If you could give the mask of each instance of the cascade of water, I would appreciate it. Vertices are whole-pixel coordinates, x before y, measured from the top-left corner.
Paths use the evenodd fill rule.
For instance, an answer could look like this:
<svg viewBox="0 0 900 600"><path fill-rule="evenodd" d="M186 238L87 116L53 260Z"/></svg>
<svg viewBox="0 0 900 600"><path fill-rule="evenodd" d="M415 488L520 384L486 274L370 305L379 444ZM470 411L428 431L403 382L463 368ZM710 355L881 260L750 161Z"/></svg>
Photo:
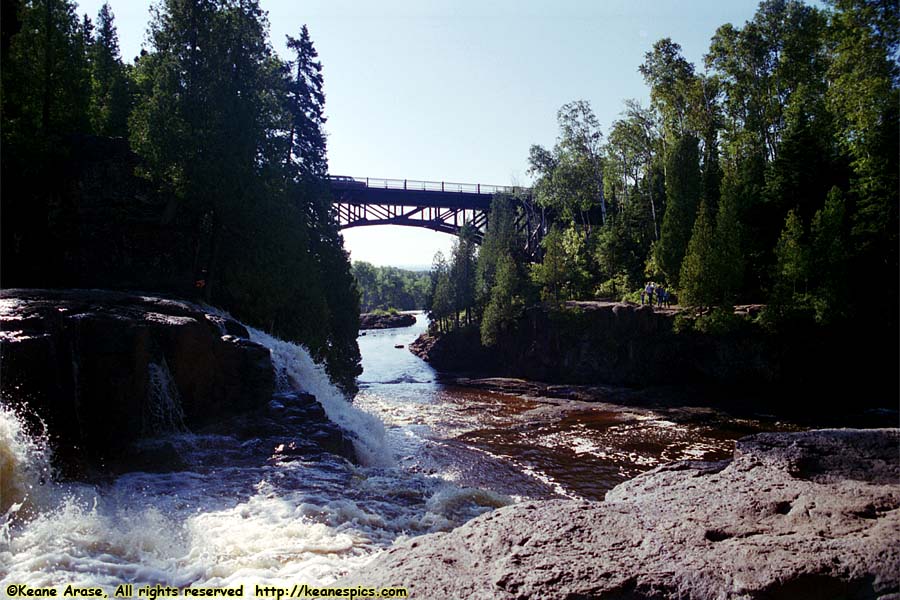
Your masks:
<svg viewBox="0 0 900 600"><path fill-rule="evenodd" d="M53 481L49 469L50 453L44 440L31 438L24 422L6 408L0 414L0 574L0 590L8 583L102 585L110 592L120 583L216 586L303 583L325 586L404 536L449 530L477 515L512 501L501 494L458 485L437 462L424 469L408 462L424 445L421 437L411 436L415 444L403 442L412 429L393 427L387 431L379 418L350 403L303 347L251 330L252 339L270 348L281 392L304 391L315 395L330 419L352 436L363 467L326 452L310 455L273 452L299 432L294 416L277 411L278 398L273 400L273 410L235 418L227 427L195 433L184 432L180 401L166 362L150 366L144 417L146 434L168 433L165 442L179 453L178 469L157 471L134 470L109 479L82 481ZM392 465L394 455L401 466Z"/></svg>
<svg viewBox="0 0 900 600"><path fill-rule="evenodd" d="M164 357L159 363L150 363L148 367L148 390L142 418L142 424L143 434L151 436L167 433L176 432L182 433L187 431L184 421L184 414L178 389Z"/></svg>
<svg viewBox="0 0 900 600"><path fill-rule="evenodd" d="M278 392L301 391L314 395L325 411L330 420L342 427L351 435L357 454L363 464L367 466L392 466L393 459L386 445L384 425L378 418L353 406L346 397L331 381L322 365L315 363L305 347L281 340L253 328L248 328L251 334L251 339L270 348L276 371Z"/></svg>

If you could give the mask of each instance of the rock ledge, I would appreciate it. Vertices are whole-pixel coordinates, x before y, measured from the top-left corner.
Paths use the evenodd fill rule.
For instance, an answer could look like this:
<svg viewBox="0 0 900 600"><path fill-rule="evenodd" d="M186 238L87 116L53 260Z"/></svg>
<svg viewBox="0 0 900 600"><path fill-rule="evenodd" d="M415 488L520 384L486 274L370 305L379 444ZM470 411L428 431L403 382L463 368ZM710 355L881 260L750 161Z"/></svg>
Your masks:
<svg viewBox="0 0 900 600"><path fill-rule="evenodd" d="M264 407L272 398L275 374L269 349L250 340L246 327L189 302L130 293L96 290L4 290L0 292L0 367L3 385L3 404L23 405L24 411L43 420L57 443L57 449L74 449L78 455L114 455L135 439L187 427L192 429L241 412Z"/></svg>
<svg viewBox="0 0 900 600"><path fill-rule="evenodd" d="M821 431L758 434L738 441L733 460L716 463L682 462L659 467L611 490L603 503L568 500L520 503L486 514L452 531L415 538L394 547L338 586L407 587L412 597L521 598L900 598L900 429Z"/></svg>
<svg viewBox="0 0 900 600"><path fill-rule="evenodd" d="M410 313L387 314L365 313L360 315L360 330L381 329L407 327L416 323L416 317Z"/></svg>

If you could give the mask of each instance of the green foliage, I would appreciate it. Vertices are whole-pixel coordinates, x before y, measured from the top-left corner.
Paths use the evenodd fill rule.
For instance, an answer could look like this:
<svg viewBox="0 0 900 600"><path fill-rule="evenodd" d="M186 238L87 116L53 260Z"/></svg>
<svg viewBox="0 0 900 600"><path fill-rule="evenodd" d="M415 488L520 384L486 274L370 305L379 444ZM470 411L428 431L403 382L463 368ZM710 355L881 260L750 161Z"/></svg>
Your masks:
<svg viewBox="0 0 900 600"><path fill-rule="evenodd" d="M851 301L858 316L893 330L897 328L898 260L898 212L897 191L900 187L900 159L897 149L900 144L900 65L897 60L900 43L900 8L895 1L830 0L833 10L829 33L832 59L828 67L827 105L835 121L839 145L849 158L852 170L849 186L842 188L848 191L848 218L852 228L848 249L850 285L854 290L876 286L880 291L876 294L857 294Z"/></svg>
<svg viewBox="0 0 900 600"><path fill-rule="evenodd" d="M76 18L74 3L63 0L22 1L14 23L4 3L2 84L3 120L3 267L6 285L100 285L117 288L138 280L143 288L194 297L200 289L205 301L224 308L242 320L287 339L304 343L344 390L353 392L360 365L356 341L359 307L356 285L332 214L330 190L321 178L327 172L321 69L306 27L289 44L296 57L288 63L273 54L267 35L268 24L257 0L162 1L154 8L147 48L131 67L121 63L113 16L107 4L100 11L96 24ZM91 264L104 257L89 255L102 247L94 221L111 221L108 248L126 261L157 266L127 279L65 269L75 255L79 264ZM81 188L93 183L98 163L107 172L127 175L109 183L118 187L93 196ZM41 266L32 269L6 268L21 262L23 252ZM115 137L126 137L135 157ZM87 223L79 211L94 211Z"/></svg>
<svg viewBox="0 0 900 600"><path fill-rule="evenodd" d="M741 234L733 200L727 196L720 205L714 222L712 212L707 206L705 200L701 205L681 271L681 304L691 306L731 306L741 282L743 267L743 261L740 249Z"/></svg>
<svg viewBox="0 0 900 600"><path fill-rule="evenodd" d="M599 206L601 223L606 221L607 210L603 186L603 152L600 126L588 102L576 101L564 105L559 111L557 117L560 133L557 143L552 152L538 146L531 146L529 160L529 172L539 177L534 186L535 198L538 204L556 211L565 219L576 221L586 233L592 228L591 210Z"/></svg>
<svg viewBox="0 0 900 600"><path fill-rule="evenodd" d="M553 305L558 305L564 300L568 299L571 276L572 270L564 247L564 233L556 229L552 229L544 238L542 244L544 252L542 263L531 266L531 278L534 284L540 287L542 300Z"/></svg>
<svg viewBox="0 0 900 600"><path fill-rule="evenodd" d="M492 197L491 210L484 238L478 253L475 282L475 303L480 306L486 306L490 300L496 280L499 263L503 257L509 256L514 260L522 261L521 250L524 245L517 231L515 221L516 217L515 198L504 194Z"/></svg>
<svg viewBox="0 0 900 600"><path fill-rule="evenodd" d="M745 262L742 250L743 232L738 213L737 201L732 197L727 195L720 199L716 223L716 244L714 256L716 270L715 275L715 300L720 303L731 306L738 295L742 284L745 267Z"/></svg>
<svg viewBox="0 0 900 600"><path fill-rule="evenodd" d="M128 137L127 121L131 108L132 99L125 66L121 62L114 16L108 3L104 3L99 12L94 36L87 53L90 63L91 79L90 118L93 131L99 135L107 136Z"/></svg>
<svg viewBox="0 0 900 600"><path fill-rule="evenodd" d="M776 262L772 290L764 319L771 323L782 321L807 309L809 301L808 289L809 273L809 249L806 242L803 224L797 212L792 209L785 218L785 223L775 249Z"/></svg>
<svg viewBox="0 0 900 600"><path fill-rule="evenodd" d="M715 230L705 200L700 207L684 260L681 265L680 280L680 288L682 303L687 305L704 306L711 306L716 303L715 279L718 274L716 268L717 264Z"/></svg>
<svg viewBox="0 0 900 600"><path fill-rule="evenodd" d="M678 287L681 267L696 217L701 192L698 147L697 139L691 136L686 136L677 140L667 160L666 185L667 205L661 228L660 238L654 246L655 261L669 283Z"/></svg>
<svg viewBox="0 0 900 600"><path fill-rule="evenodd" d="M836 327L852 318L896 330L900 167L900 10L895 3L875 0L831 0L828 12L793 0L764 0L748 24L720 26L711 42L703 74L683 57L680 46L668 38L656 42L639 69L650 87L650 109L629 100L605 138L587 101L568 102L558 111L559 136L552 150L533 145L528 156L535 201L551 221L541 263L526 269L515 227L518 199L497 197L480 253L472 231L463 231L449 260L438 256L425 292L425 278L349 263L333 218L328 187L322 66L306 26L288 40L290 61L274 55L259 0L162 0L154 10L146 50L131 66L121 63L112 12L104 5L95 24L78 18L70 0L30 0L4 5L2 69L2 260L5 285L79 285L84 275L67 262L93 230L79 230L78 181L47 177L47 173L79 171L84 147L113 149L108 136L125 136L139 159L121 161L144 178L119 194L135 198L126 208L108 206L120 244L134 254L135 263L158 265L140 281L183 295L192 295L194 280L206 281L203 296L254 325L308 345L349 391L359 367L355 337L360 294L365 308L418 305L425 294L436 328L446 330L481 318L485 340L495 340L524 304L540 297L554 305L574 296L632 297L645 277L681 287L686 302L725 308L735 301L770 302L764 317L772 324L797 315ZM726 316L713 313L696 327L727 331ZM163 240L167 250L147 259L148 237Z"/></svg>
<svg viewBox="0 0 900 600"><path fill-rule="evenodd" d="M596 246L594 256L599 278L603 282L599 285L607 291L598 292L605 297L615 297L632 288L632 284L639 285L642 278L643 262L649 242L649 237L641 234L639 217L630 210L635 204L630 204L623 211L611 216L608 222L595 237Z"/></svg>
<svg viewBox="0 0 900 600"><path fill-rule="evenodd" d="M429 272L419 272L390 267L379 267L363 261L355 261L352 265L352 272L360 293L360 305L363 312L377 312L385 309L418 310L426 307L431 285L431 278Z"/></svg>
<svg viewBox="0 0 900 600"><path fill-rule="evenodd" d="M618 300L639 302L640 298L640 290L634 290L635 284L629 279L627 275L618 274L603 282L595 289L594 298L601 299Z"/></svg>
<svg viewBox="0 0 900 600"><path fill-rule="evenodd" d="M673 322L673 332L677 334L684 334L689 333L695 330L696 320L694 317L688 314L682 312L675 315Z"/></svg>
<svg viewBox="0 0 900 600"><path fill-rule="evenodd" d="M817 321L821 323L831 323L845 318L849 297L849 291L847 287L847 269L848 257L845 230L845 204L842 193L835 187L829 193L824 207L814 214L811 228L812 238L811 269L817 285L812 301Z"/></svg>
<svg viewBox="0 0 900 600"><path fill-rule="evenodd" d="M553 230L546 240L544 262L531 268L531 278L546 300L557 303L566 298L593 295L633 298L644 277L678 287L685 304L721 307L724 312L736 301L770 303L764 317L771 323L798 316L834 326L853 318L897 325L898 209L900 122L900 11L894 3L863 0L832 0L830 13L794 0L765 0L747 24L721 26L711 42L704 75L683 57L680 46L668 38L657 41L639 69L650 87L651 109L627 101L622 117L613 122L602 150L602 168L592 171L575 141L592 128L563 125L580 122L577 102L560 110L561 140L552 151L534 145L529 157L538 203L550 209ZM594 208L598 195L592 173L602 177L603 209L599 227ZM851 295L849 289L870 289L874 284L884 293Z"/></svg>
<svg viewBox="0 0 900 600"><path fill-rule="evenodd" d="M293 77L286 87L286 104L290 119L288 159L296 164L302 177L324 177L327 173L326 142L324 128L324 105L325 101L321 61L317 61L318 54L311 41L307 27L303 24L299 39L286 35L286 44L295 54L295 58L288 67L293 69Z"/></svg>
<svg viewBox="0 0 900 600"><path fill-rule="evenodd" d="M510 328L515 322L521 313L524 303L523 299L517 293L520 285L517 265L509 254L505 254L500 257L497 266L496 282L491 291L490 299L485 309L480 328L482 345L489 347L495 345L501 332Z"/></svg>
<svg viewBox="0 0 900 600"><path fill-rule="evenodd" d="M463 227L460 232L452 248L449 270L452 283L452 292L455 326L459 327L459 314L463 312L466 325L472 320L472 309L474 305L475 294L476 256L477 248L474 239L474 231L469 227Z"/></svg>
<svg viewBox="0 0 900 600"><path fill-rule="evenodd" d="M434 258L431 274L431 292L429 306L429 317L433 326L440 332L450 331L451 323L450 319L454 312L454 293L452 288L453 284L450 271L450 267L442 252L437 252Z"/></svg>
<svg viewBox="0 0 900 600"><path fill-rule="evenodd" d="M76 15L76 3L66 0L41 0L22 4L17 17L22 26L12 38L2 70L3 90L3 141L19 148L31 148L35 143L77 132L85 132L88 127L88 106L90 89L89 68L85 50L91 38Z"/></svg>
<svg viewBox="0 0 900 600"><path fill-rule="evenodd" d="M476 267L476 247L473 230L469 226L462 228L453 246L449 262L439 251L435 256L431 274L431 290L429 307L429 315L435 328L441 332L446 332L474 322Z"/></svg>
<svg viewBox="0 0 900 600"><path fill-rule="evenodd" d="M644 63L638 68L651 90L651 100L654 108L662 115L664 128L669 138L674 139L684 137L688 132L687 124L690 102L690 91L695 78L693 65L681 56L681 46L668 38L664 38L655 43L652 50L646 53Z"/></svg>
<svg viewBox="0 0 900 600"><path fill-rule="evenodd" d="M720 336L729 334L734 332L745 324L744 318L735 314L732 306L721 306L713 309L708 313L697 317L693 325L694 330L703 333L715 336Z"/></svg>

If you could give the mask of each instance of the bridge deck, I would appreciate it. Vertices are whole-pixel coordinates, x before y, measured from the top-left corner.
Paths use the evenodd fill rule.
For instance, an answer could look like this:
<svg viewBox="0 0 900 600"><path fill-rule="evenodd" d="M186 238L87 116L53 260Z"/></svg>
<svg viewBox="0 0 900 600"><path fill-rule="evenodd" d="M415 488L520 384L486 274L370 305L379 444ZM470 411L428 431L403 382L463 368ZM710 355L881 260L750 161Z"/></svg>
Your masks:
<svg viewBox="0 0 900 600"><path fill-rule="evenodd" d="M337 176L330 176L329 179L332 189L344 191L350 189L413 191L472 194L491 196L498 193L513 193L527 191L527 188L507 186L436 181L422 181L416 180Z"/></svg>
<svg viewBox="0 0 900 600"><path fill-rule="evenodd" d="M493 185L394 179L330 176L329 181L334 197L334 204L340 229L371 225L401 225L419 227L456 235L465 225L474 228L475 242L481 242L487 224L493 196L500 193L510 193L521 197L530 196L531 189L518 187ZM521 229L527 229L526 237L529 241L535 235L529 218L525 216L519 224ZM529 207L531 200L524 200Z"/></svg>

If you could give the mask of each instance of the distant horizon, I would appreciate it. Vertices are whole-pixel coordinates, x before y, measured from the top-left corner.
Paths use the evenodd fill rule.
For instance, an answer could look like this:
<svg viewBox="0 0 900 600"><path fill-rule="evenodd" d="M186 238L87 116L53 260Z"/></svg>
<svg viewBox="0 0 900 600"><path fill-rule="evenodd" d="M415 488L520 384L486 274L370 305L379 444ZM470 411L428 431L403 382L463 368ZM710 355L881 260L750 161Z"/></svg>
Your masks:
<svg viewBox="0 0 900 600"><path fill-rule="evenodd" d="M432 264L397 264L399 265L376 264L366 260L360 259L353 259L351 256L351 263L355 263L362 262L370 264L377 267L390 267L402 270L416 272L430 272L432 269Z"/></svg>

